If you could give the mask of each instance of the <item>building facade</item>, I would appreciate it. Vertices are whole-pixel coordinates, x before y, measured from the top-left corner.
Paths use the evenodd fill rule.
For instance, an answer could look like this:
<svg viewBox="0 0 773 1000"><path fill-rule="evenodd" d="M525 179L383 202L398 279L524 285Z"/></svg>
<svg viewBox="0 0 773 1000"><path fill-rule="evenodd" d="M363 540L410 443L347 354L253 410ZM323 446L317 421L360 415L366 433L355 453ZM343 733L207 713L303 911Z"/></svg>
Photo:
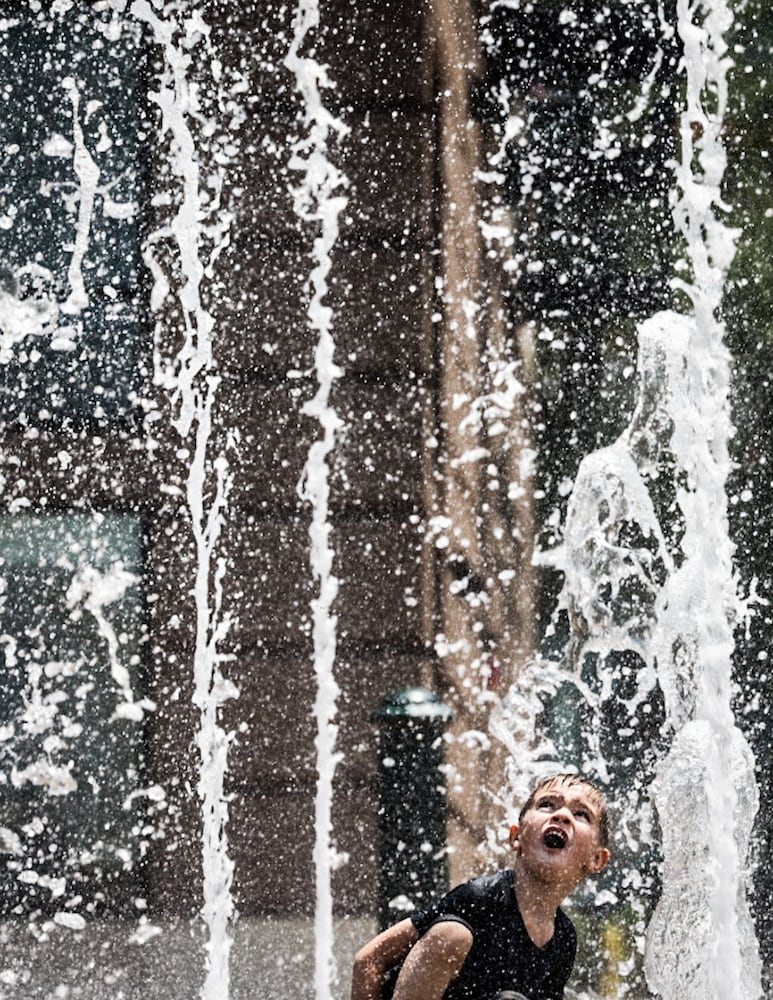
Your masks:
<svg viewBox="0 0 773 1000"><path fill-rule="evenodd" d="M317 586L310 558L311 504L298 490L321 429L308 405L318 391L320 334L308 312L320 221L297 211L303 161L315 151L340 170L338 228L325 278L336 370L329 402L340 422L327 463L335 600L336 753L331 840L345 861L332 876L336 913L375 914L378 900L378 751L373 713L391 692L420 685L435 692L455 713L446 750L449 875L453 883L499 861L496 830L507 818L505 749L488 735L489 717L534 655L564 641L548 628L560 579L537 555L560 541L560 517L580 457L619 431L630 384L635 319L665 305L673 251L663 166L673 153L674 54L655 30L650 4L611 4L601 21L587 4L329 3L298 51L330 79L319 91L330 117L323 141L307 143L314 120L287 60L302 28L283 4L124 4L114 1L82 8L17 2L4 13L5 172L0 209L0 462L2 466L3 670L2 729L6 909L18 915L58 911L127 913L198 914L203 899L202 852L227 863L222 877L243 916L308 915L314 910L318 709L312 609ZM610 104L628 107L642 81L659 89L641 129L616 140L576 78L611 50L601 75ZM587 124L608 142L585 150Z"/></svg>

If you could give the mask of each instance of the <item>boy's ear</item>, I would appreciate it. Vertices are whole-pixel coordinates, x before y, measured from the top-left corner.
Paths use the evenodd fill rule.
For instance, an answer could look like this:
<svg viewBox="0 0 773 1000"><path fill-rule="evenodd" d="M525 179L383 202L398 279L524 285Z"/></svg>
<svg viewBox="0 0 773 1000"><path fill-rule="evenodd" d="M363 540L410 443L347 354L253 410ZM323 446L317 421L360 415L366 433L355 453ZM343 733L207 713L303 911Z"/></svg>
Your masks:
<svg viewBox="0 0 773 1000"><path fill-rule="evenodd" d="M519 827L515 824L510 826L509 831L509 843L512 850L517 850L519 846L518 833L519 835Z"/></svg>
<svg viewBox="0 0 773 1000"><path fill-rule="evenodd" d="M599 848L595 853L593 859L587 864L587 869L590 874L599 874L607 865L610 859L611 855L609 850L605 848Z"/></svg>

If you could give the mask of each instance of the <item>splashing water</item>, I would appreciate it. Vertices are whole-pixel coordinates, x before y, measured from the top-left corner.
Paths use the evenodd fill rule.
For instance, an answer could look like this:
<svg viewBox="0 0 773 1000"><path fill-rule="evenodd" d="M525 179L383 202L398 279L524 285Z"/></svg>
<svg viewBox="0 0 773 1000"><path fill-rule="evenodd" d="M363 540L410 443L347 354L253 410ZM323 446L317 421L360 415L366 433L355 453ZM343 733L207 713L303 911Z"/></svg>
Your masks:
<svg viewBox="0 0 773 1000"><path fill-rule="evenodd" d="M641 396L629 426L616 442L582 460L566 517L563 557L566 577L562 600L574 627L569 659L579 665L590 652L600 656L601 691L588 699L597 712L614 699L615 669L621 652L638 657L637 685L624 704L631 720L659 688L664 704L663 730L673 736L671 748L659 764L651 791L663 834L662 894L650 926L646 970L651 985L664 997L684 996L685 983L705 995L750 998L758 996L759 962L745 894L742 868L757 802L752 754L734 723L729 701L733 619L737 609L730 563L722 564L721 554L731 555L727 534L707 521L721 516L723 508L708 508L700 491L724 479L715 463L709 485L702 443L711 440L711 410L695 387L702 381L692 353L698 327L694 318L666 311L651 318L639 327ZM656 491L670 473L676 486L676 532L665 532L656 507ZM629 791L628 811L640 814L630 822L646 843L647 806L637 787ZM602 749L597 740L592 755L603 764ZM714 547L704 551L704 535L713 539Z"/></svg>
<svg viewBox="0 0 773 1000"><path fill-rule="evenodd" d="M316 396L304 406L304 412L318 421L323 436L311 445L298 492L312 506L310 567L318 586L318 596L312 601L314 662L317 685L315 712L317 723L316 749L318 778L315 808L315 843L313 855L316 884L315 927L315 993L318 1000L330 998L336 978L333 944L331 875L339 859L331 841L333 781L339 755L335 750L337 727L334 721L339 690L334 675L336 647L336 618L332 610L339 583L332 571L334 553L330 543L328 458L342 424L330 401L332 385L341 372L333 360L335 344L331 332L332 310L324 304L333 248L338 237L338 220L347 198L334 193L347 182L327 157L330 138L344 133L347 128L324 108L319 88L330 85L325 69L314 58L302 56L300 51L310 33L320 25L320 15L317 0L300 0L295 13L293 40L284 64L295 76L304 103L303 116L309 134L294 145L289 168L302 172L303 180L294 190L295 210L301 220L318 226L320 234L314 241L312 256L315 265L309 278L312 294L307 311L309 326L318 336L314 362L318 385Z"/></svg>
<svg viewBox="0 0 773 1000"><path fill-rule="evenodd" d="M723 38L732 21L724 3L692 7L679 3L677 29L684 45L687 99L681 122L682 160L677 170L674 216L685 240L692 283L680 279L676 285L690 297L693 314L661 313L640 326L640 399L630 426L617 442L583 461L568 510L565 541L566 599L571 619L581 624L582 650L638 652L644 665L628 707L631 715L658 683L665 699L665 725L675 734L670 750L658 766L652 793L663 835L663 890L649 929L645 966L650 986L667 999L687 994L748 1000L760 994L760 964L745 896L744 865L757 799L752 753L735 725L731 705L733 627L739 610L728 530L725 486L730 466L727 447L731 431L728 400L729 361L717 312L736 236L719 219L724 158L720 135L726 99L727 60ZM678 528L669 535L653 500L659 478L669 476L675 500L670 517Z"/></svg>
<svg viewBox="0 0 773 1000"><path fill-rule="evenodd" d="M123 699L114 712L116 717L142 721L144 711L153 706L144 699L137 701L134 696L129 669L121 662L119 654L119 640L114 628L105 614L105 607L124 596L127 588L141 581L139 577L127 571L118 563L112 567L106 574L89 565L81 567L74 576L66 594L66 601L74 621L80 614L79 604L95 619L99 635L104 639L107 646L111 675Z"/></svg>
<svg viewBox="0 0 773 1000"><path fill-rule="evenodd" d="M678 490L685 531L681 544L684 561L667 607L667 617L680 616L693 649L687 656L694 670L694 705L673 705L669 714L675 726L685 720L657 774L654 797L664 837L663 892L651 923L646 967L649 981L667 1000L688 993L710 997L752 1000L761 994L759 957L745 893L745 868L749 836L758 801L752 752L735 724L731 705L733 628L740 610L733 569L733 550L728 531L726 484L730 466L729 357L723 341L724 327L717 317L727 269L732 261L736 234L721 222L721 185L726 161L721 136L727 97L728 56L725 35L733 23L729 6L720 0L692 6L678 0L678 30L684 45L687 97L681 120L682 157L674 215L686 242L693 281L678 284L689 297L695 314L689 341L686 408L690 417L670 439L676 460L686 470L688 487ZM676 663L673 640L659 658L667 670ZM691 818L685 823L683 791L690 789Z"/></svg>
<svg viewBox="0 0 773 1000"><path fill-rule="evenodd" d="M727 357L717 313L734 238L719 219L724 158L720 139L726 67L722 38L731 21L723 3L678 7L688 81L688 106L682 118L683 153L674 210L688 249L681 289L692 302L692 314L661 313L642 324L639 335L641 394L631 424L616 443L586 458L571 499L560 562L567 576L562 603L578 628L570 655L576 662L593 652L603 661L609 651L635 653L641 665L626 705L632 715L660 690L672 745L652 788L663 830L664 892L650 931L649 981L665 998L688 995L745 999L757 996L758 961L744 892L743 867L756 798L751 755L730 711L730 662L737 603L727 529ZM203 823L204 921L209 935L204 1000L228 998L233 866L228 854L226 780L231 735L220 723L221 706L239 693L222 673L222 649L230 624L221 607L227 566L218 549L229 506L230 468L217 446L219 387L213 356L215 320L202 301L210 265L206 248L225 238L201 168L206 124L192 80L198 63L211 57L208 31L193 3L110 0L117 14L145 23L160 49L163 66L154 98L161 112L175 208L170 224L148 238L143 253L154 280L150 301L154 312L167 307L173 288L184 323L185 343L169 364L157 352L157 382L173 399L176 432L191 451L184 497L196 551L194 664ZM324 108L320 94L329 82L323 66L300 53L321 21L317 0L299 0L287 66L296 79L308 135L293 146L289 168L301 178L294 190L296 214L314 233L307 325L317 337L315 397L303 408L322 432L309 451L300 491L310 510L311 570L319 591L312 605L317 734L315 977L317 998L328 1000L335 987L331 880L339 858L332 842L333 787L337 764L336 599L338 587L331 544L329 462L343 423L330 402L337 377L331 311L324 303L346 180L328 159L331 141L346 128ZM108 192L84 137L89 109L79 81L66 76L60 95L72 108L72 140L52 139L45 155L69 158L78 187L67 290L60 301L46 289L52 275L38 265L0 276L0 361L21 339L59 330L54 349L72 350L81 312L88 310L89 241L99 197L107 215ZM69 592L70 607L90 614L108 651L110 677L119 696L115 715L139 721L151 707L138 699L130 674L116 655L117 637L107 606L137 578L117 565L78 567ZM501 731L516 757L520 744L541 741L545 756L558 753L538 727L535 706L558 693L566 674L554 666L524 673L510 707L521 727ZM491 381L496 391L472 403L471 420L512 422L516 396L524 390L513 371L501 367ZM50 795L68 794L72 776L50 765L44 773L28 768L16 777L27 782L48 781ZM595 710L601 711L613 684L602 672L600 692L575 677L572 682ZM160 263L170 236L181 275L179 289ZM654 484L673 485L673 525L664 515ZM40 676L30 672L30 724L41 707ZM166 791L156 785L126 793L127 804L141 797L162 801ZM16 285L33 278L44 291L32 300L16 294ZM56 923L82 930L81 914L58 912ZM643 114L655 69L629 119ZM696 806L688 827L682 819L685 800ZM66 314L71 327L58 327L59 313Z"/></svg>
<svg viewBox="0 0 773 1000"><path fill-rule="evenodd" d="M162 133L171 135L171 165L181 184L182 198L170 228L177 245L183 282L178 292L187 334L173 374L165 377L179 412L175 425L183 440L193 439L186 491L196 549L195 585L196 623L193 700L201 715L197 737L200 762L198 790L202 804L203 916L208 931L206 976L201 993L203 1000L220 1000L229 996L230 921L234 911L231 889L234 865L227 848L228 801L224 789L229 746L234 736L221 727L218 715L223 704L240 693L220 669L226 657L218 650L232 625L221 609L226 563L216 553L226 513L231 477L225 455L211 456L214 405L219 380L213 372L212 337L215 319L202 304L201 291L206 268L202 249L208 239L225 239L218 223L208 227L193 124L202 114L187 76L192 48L207 47L208 28L194 9L181 26L173 15L175 5L169 4L165 17L158 15L145 0L134 0L130 14L150 25L156 41L164 48L165 68L158 92L151 96L162 112ZM169 284L157 280L152 302L157 310L162 304Z"/></svg>
<svg viewBox="0 0 773 1000"><path fill-rule="evenodd" d="M657 763L650 793L662 833L662 891L648 930L645 970L650 987L666 1000L695 995L724 1000L754 1000L761 995L759 954L746 896L746 859L758 798L752 752L735 723L731 705L733 629L743 611L736 587L728 525L726 484L730 468L729 357L718 312L737 234L724 224L721 188L726 160L721 138L729 65L725 38L733 18L724 0L689 3L679 0L675 30L682 41L686 99L680 122L682 152L672 196L673 216L686 248L680 275L672 284L689 299L690 312L662 311L639 325L639 393L630 423L617 440L582 460L568 503L562 547L542 558L563 571L565 581L558 607L567 614L572 631L562 667L536 662L492 720L495 732L515 756L510 780L515 799L524 797L522 774L551 768L560 752L534 724L543 706L561 687L561 668L575 671L570 680L597 720L587 738L587 761L607 781L614 761L604 754L602 717L615 703L629 718L631 738L662 696L661 734L670 737L670 747ZM640 775L625 791L622 826L635 853L651 838L650 803L643 794ZM534 748L531 766L523 767L523 739ZM589 661L596 664L596 683L589 686L584 671Z"/></svg>
<svg viewBox="0 0 773 1000"><path fill-rule="evenodd" d="M89 305L89 297L85 286L82 268L89 242L89 235L100 171L85 143L80 118L80 97L75 80L68 76L62 82L62 87L67 93L73 108L74 170L79 182L80 191L78 215L74 245L68 273L70 285L70 293L61 310L65 313L79 313Z"/></svg>

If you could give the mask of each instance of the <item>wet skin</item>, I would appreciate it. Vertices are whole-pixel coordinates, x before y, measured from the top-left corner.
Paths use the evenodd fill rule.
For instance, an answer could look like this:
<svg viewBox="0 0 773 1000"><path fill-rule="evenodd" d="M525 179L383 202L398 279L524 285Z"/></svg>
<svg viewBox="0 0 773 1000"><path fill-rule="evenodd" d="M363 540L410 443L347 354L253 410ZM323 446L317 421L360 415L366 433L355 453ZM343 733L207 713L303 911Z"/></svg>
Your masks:
<svg viewBox="0 0 773 1000"><path fill-rule="evenodd" d="M559 780L549 783L539 790L534 802L523 817L520 826L510 827L510 842L515 854L514 873L516 897L527 930L533 942L543 948L553 936L556 909L586 876L598 874L606 865L611 854L601 843L601 802L593 787Z"/></svg>

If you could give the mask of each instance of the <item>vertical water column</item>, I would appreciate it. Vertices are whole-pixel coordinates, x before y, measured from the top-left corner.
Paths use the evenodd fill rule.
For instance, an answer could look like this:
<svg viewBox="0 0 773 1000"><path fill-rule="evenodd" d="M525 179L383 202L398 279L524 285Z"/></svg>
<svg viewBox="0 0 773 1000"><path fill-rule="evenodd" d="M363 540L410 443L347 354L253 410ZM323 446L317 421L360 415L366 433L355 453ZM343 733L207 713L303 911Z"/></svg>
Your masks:
<svg viewBox="0 0 773 1000"><path fill-rule="evenodd" d="M730 468L728 444L732 429L729 410L729 356L724 341L724 327L717 314L723 294L725 275L733 257L735 236L718 216L723 207L721 187L726 161L721 135L726 105L728 59L725 38L733 17L725 0L704 0L703 4L678 0L678 30L683 43L686 75L686 104L681 117L682 160L677 170L678 195L674 216L686 240L693 283L681 285L691 299L696 322L690 350L692 387L705 421L707 447L692 469L696 487L682 498L686 527L682 549L702 567L699 592L692 596L699 620L698 639L699 670L695 717L709 724L713 738L708 741L711 758L707 772L711 858L714 880L711 907L715 932L714 960L711 978L717 997L741 996L741 947L735 910L743 862L733 827L738 807L734 761L727 749L735 744L735 723L731 706L731 674L734 643L732 617L737 606L733 568L733 550L728 527L726 484ZM753 771L745 779L754 782Z"/></svg>
<svg viewBox="0 0 773 1000"><path fill-rule="evenodd" d="M219 714L223 703L239 693L220 671L225 657L219 649L231 625L221 608L226 563L218 553L218 544L225 517L231 476L224 454L213 455L213 412L219 380L214 371L213 350L214 318L202 303L202 287L209 263L215 258L225 235L223 217L211 217L216 199L202 197L201 150L196 146L203 116L197 89L187 77L195 53L210 60L215 75L218 65L208 45L208 29L192 3L181 23L173 16L178 4L167 4L160 17L145 0L133 0L131 14L150 26L166 62L158 91L150 95L162 113L161 134L170 136L170 166L179 183L179 207L168 227L160 231L159 238L172 237L177 248L181 283L177 293L186 336L171 369L157 371L157 377L170 392L176 412L175 429L191 449L185 494L195 543L196 563L193 589L195 602L194 702L198 710L199 794L202 805L203 917L208 932L206 974L201 993L203 1000L223 1000L229 996L230 922L234 909L231 891L233 864L229 856L227 835L228 807L224 787L231 734L220 727ZM151 235L145 257L156 280L152 304L159 309L169 287L153 257ZM222 166L217 184L222 187Z"/></svg>
<svg viewBox="0 0 773 1000"><path fill-rule="evenodd" d="M725 38L734 18L725 0L677 0L677 29L684 48L685 103L680 122L682 157L676 171L674 219L686 242L685 278L675 284L689 298L692 309L687 353L685 412L692 416L676 427L671 442L674 457L687 474L687 484L677 492L685 529L681 544L684 561L663 611L692 623L694 689L692 710L682 714L679 702L669 714L676 731L670 751L659 768L653 791L663 833L663 891L648 932L647 976L650 984L667 1000L687 993L725 1000L752 1000L760 995L759 958L745 894L745 862L757 795L752 753L735 723L732 707L733 629L739 610L733 566L734 549L729 535L726 488L730 467L728 443L732 433L729 400L729 357L718 313L737 235L723 222L722 183L726 159L721 137L727 94L727 73L730 65ZM660 671L673 657L661 656ZM685 815L685 792L689 795L689 815Z"/></svg>
<svg viewBox="0 0 773 1000"><path fill-rule="evenodd" d="M316 334L315 371L318 387L314 398L304 405L304 413L316 420L322 434L310 447L299 489L300 496L310 504L310 568L317 585L316 597L312 600L313 650L317 688L315 697L317 786L315 806L315 841L313 855L316 885L315 930L315 994L318 1000L330 998L336 977L333 943L331 879L337 856L332 841L333 780L339 755L336 750L337 727L335 723L338 688L334 675L336 648L336 617L332 610L339 583L333 572L334 552L330 542L329 501L330 488L328 458L334 448L341 421L330 401L333 382L341 373L334 361L335 346L331 331L332 310L324 304L332 251L338 237L338 221L347 199L337 192L346 185L346 179L327 157L330 140L348 131L323 105L320 89L331 86L324 67L311 57L300 54L310 34L321 24L318 0L299 0L293 22L293 39L284 64L296 77L296 87L303 101L302 118L308 134L293 145L289 166L301 174L301 182L293 188L295 212L302 221L313 225L316 232L311 255L313 266L309 280L308 326Z"/></svg>

